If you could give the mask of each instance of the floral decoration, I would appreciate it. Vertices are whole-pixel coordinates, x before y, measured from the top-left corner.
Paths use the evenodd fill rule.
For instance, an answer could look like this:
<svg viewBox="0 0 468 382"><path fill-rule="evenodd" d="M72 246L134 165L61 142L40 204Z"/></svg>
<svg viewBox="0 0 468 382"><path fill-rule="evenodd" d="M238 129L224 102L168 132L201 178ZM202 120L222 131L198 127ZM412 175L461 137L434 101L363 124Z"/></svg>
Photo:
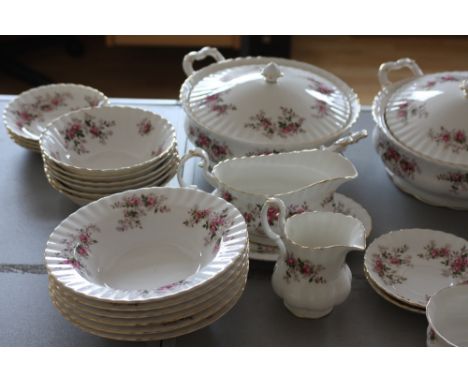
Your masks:
<svg viewBox="0 0 468 382"><path fill-rule="evenodd" d="M302 127L305 119L296 114L293 109L281 106L280 109L280 114L275 121L272 117L267 116L265 112L261 110L255 115L250 118L250 122L244 124L244 127L259 131L266 137L271 138L274 136L279 136L284 138L306 132Z"/></svg>
<svg viewBox="0 0 468 382"><path fill-rule="evenodd" d="M378 145L383 160L393 173L399 176L414 179L415 173L422 173L417 163L414 159L411 159L401 153L391 145L387 142L380 142Z"/></svg>
<svg viewBox="0 0 468 382"><path fill-rule="evenodd" d="M330 110L330 106L325 101L316 99L318 100L315 100L315 104L310 108L315 111L314 117L321 119L322 118L328 115Z"/></svg>
<svg viewBox="0 0 468 382"><path fill-rule="evenodd" d="M78 229L76 234L72 234L69 238L63 240L63 244L65 244L65 248L61 254L65 258L62 264L71 264L75 269L83 271L87 273L86 267L83 261L90 256L90 247L99 242L92 236L101 231L97 225L92 224L82 228Z"/></svg>
<svg viewBox="0 0 468 382"><path fill-rule="evenodd" d="M306 78L309 82L309 88L315 90L320 93L324 95L330 95L334 93L335 91L334 89L315 79L310 77Z"/></svg>
<svg viewBox="0 0 468 382"><path fill-rule="evenodd" d="M229 91L225 91L223 92L206 96L204 100L204 104L208 106L210 110L214 112L219 116L226 114L229 111L234 111L238 109L235 105L226 103L225 102L222 96Z"/></svg>
<svg viewBox="0 0 468 382"><path fill-rule="evenodd" d="M468 151L468 145L466 133L462 130L459 129L450 131L441 126L439 131L434 133L433 129L429 129L429 137L434 141L438 143L443 144L444 148L448 148L452 150L453 153L458 153L461 151Z"/></svg>
<svg viewBox="0 0 468 382"><path fill-rule="evenodd" d="M377 273L378 275L386 285L401 284L408 279L398 273L399 269L403 266L412 267L411 256L405 254L409 248L406 244L398 247L390 248L379 246L379 252L372 254L372 259L373 271Z"/></svg>
<svg viewBox="0 0 468 382"><path fill-rule="evenodd" d="M216 212L211 209L212 208L200 209L196 207L188 211L189 218L182 222L186 227L192 227L201 224L204 229L208 231L208 235L205 237L204 242L205 246L210 245L214 240L218 241L227 229L232 226L233 220L228 218L228 208L223 209L221 212Z"/></svg>
<svg viewBox="0 0 468 382"><path fill-rule="evenodd" d="M458 251L452 250L449 244L441 247L438 247L434 241L430 241L424 248L424 252L417 255L420 258L427 260L432 260L436 259L440 261L440 264L444 266L444 270L442 271L442 275L448 277L457 277L465 275L465 274L468 269L468 250L465 245Z"/></svg>
<svg viewBox="0 0 468 382"><path fill-rule="evenodd" d="M66 128L60 131L60 132L64 138L66 148L70 148L79 155L90 152L89 151L86 146L88 136L93 139L98 139L101 144L105 145L109 137L113 134L112 129L116 124L114 120L104 120L102 119L96 120L96 117L85 113L84 119L76 118L72 118L70 122L68 122Z"/></svg>
<svg viewBox="0 0 468 382"><path fill-rule="evenodd" d="M233 156L232 153L227 145L209 137L209 136L203 133L197 128L193 126L190 126L189 131L189 135L194 138L195 145L205 150L213 161L217 162Z"/></svg>
<svg viewBox="0 0 468 382"><path fill-rule="evenodd" d="M238 199L235 197L229 192L225 190L221 189L220 190L220 194L221 198L222 198L228 202L232 202Z"/></svg>
<svg viewBox="0 0 468 382"><path fill-rule="evenodd" d="M428 90L432 88L438 83L454 82L458 82L462 80L462 78L458 77L448 74L449 75L444 75L437 77L434 78L428 81L423 85L423 89Z"/></svg>
<svg viewBox="0 0 468 382"><path fill-rule="evenodd" d="M417 103L413 100L407 99L402 101L398 106L397 117L400 121L406 124L410 118L427 118L428 114L425 107L425 103Z"/></svg>
<svg viewBox="0 0 468 382"><path fill-rule="evenodd" d="M124 232L128 230L137 228L142 229L143 227L141 219L149 213L165 213L170 212L170 208L165 203L168 197L164 195L157 195L153 193L146 194L126 196L111 205L113 209L123 209L123 218L119 219L116 228L119 231Z"/></svg>
<svg viewBox="0 0 468 382"><path fill-rule="evenodd" d="M84 98L86 102L87 102L89 107L96 107L100 105L101 101L101 100L99 97L95 96L86 95Z"/></svg>
<svg viewBox="0 0 468 382"><path fill-rule="evenodd" d="M455 194L459 194L461 192L468 192L468 173L465 173L457 171L455 172L450 172L444 173L437 175L437 179L440 180L445 181L450 183L450 191Z"/></svg>
<svg viewBox="0 0 468 382"><path fill-rule="evenodd" d="M326 284L327 280L320 274L326 269L323 265L319 264L315 264L307 260L303 260L299 257L295 257L292 253L288 253L284 261L287 267L286 272L284 278L287 282L294 281L299 281L303 279L307 280L309 283L322 284Z"/></svg>
<svg viewBox="0 0 468 382"><path fill-rule="evenodd" d="M49 93L42 95L36 96L34 102L30 103L21 104L18 109L12 111L16 118L16 125L19 127L29 126L35 121L43 121L44 115L46 113L56 111L59 107L68 106L66 101L74 98L69 92L56 92L51 94Z"/></svg>
<svg viewBox="0 0 468 382"><path fill-rule="evenodd" d="M138 129L138 133L142 136L145 136L150 134L154 129L154 127L149 119L150 118L144 118L144 119L140 121L137 125Z"/></svg>

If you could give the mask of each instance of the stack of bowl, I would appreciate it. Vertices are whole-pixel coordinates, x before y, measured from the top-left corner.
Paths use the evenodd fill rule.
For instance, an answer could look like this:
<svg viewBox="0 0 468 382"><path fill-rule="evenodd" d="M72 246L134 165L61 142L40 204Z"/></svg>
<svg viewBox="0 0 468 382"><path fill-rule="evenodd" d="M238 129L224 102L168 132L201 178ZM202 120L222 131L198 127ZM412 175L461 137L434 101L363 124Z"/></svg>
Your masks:
<svg viewBox="0 0 468 382"><path fill-rule="evenodd" d="M71 111L85 108L102 106L108 103L108 99L104 94L93 88L81 85L71 84L54 84L39 87L26 91L21 94L8 104L4 112L3 117L4 124L11 139L19 145L25 148L36 152L40 152L39 143L39 138L49 122L58 117Z"/></svg>
<svg viewBox="0 0 468 382"><path fill-rule="evenodd" d="M63 316L86 332L111 339L135 341L152 341L179 336L197 330L214 322L234 306L245 288L248 270L248 236L245 222L241 214L234 206L220 198L197 190L155 187L123 192L106 197L81 208L62 222L50 236L44 253L49 276L49 292L53 303Z"/></svg>
<svg viewBox="0 0 468 382"><path fill-rule="evenodd" d="M167 120L156 114L136 108L112 106L84 109L68 113L51 122L40 138L40 147L44 162L44 169L50 185L76 203L82 205L117 192L149 186L163 186L174 176L179 162L175 130Z"/></svg>

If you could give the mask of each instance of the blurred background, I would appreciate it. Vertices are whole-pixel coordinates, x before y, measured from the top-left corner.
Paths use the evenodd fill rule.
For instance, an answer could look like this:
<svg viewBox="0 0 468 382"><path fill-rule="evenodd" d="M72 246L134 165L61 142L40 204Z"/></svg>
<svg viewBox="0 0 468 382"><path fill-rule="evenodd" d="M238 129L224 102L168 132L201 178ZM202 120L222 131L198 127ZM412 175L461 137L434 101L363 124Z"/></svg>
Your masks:
<svg viewBox="0 0 468 382"><path fill-rule="evenodd" d="M183 55L207 45L217 47L227 58L248 55L265 55L286 57L310 63L330 71L344 80L356 90L363 104L370 104L379 88L376 74L380 63L404 57L410 57L416 60L425 73L448 70L468 70L468 37L425 37L355 36L16 36L2 36L0 40L0 94L17 94L32 87L52 82L73 82L92 86L112 97L145 98L177 98L180 86L185 78L181 65Z"/></svg>

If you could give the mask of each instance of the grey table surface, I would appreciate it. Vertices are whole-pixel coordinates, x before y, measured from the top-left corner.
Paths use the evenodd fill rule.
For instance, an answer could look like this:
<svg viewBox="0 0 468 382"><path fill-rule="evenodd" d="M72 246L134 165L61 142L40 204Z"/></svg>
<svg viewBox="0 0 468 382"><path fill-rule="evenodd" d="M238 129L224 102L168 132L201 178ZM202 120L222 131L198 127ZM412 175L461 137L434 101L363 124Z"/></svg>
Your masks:
<svg viewBox="0 0 468 382"><path fill-rule="evenodd" d="M49 186L43 173L41 157L14 144L7 135L5 128L0 127L0 156L2 165L0 174L0 346L404 346L425 346L426 316L406 311L391 304L375 293L365 279L363 272L363 253L351 252L346 259L353 273L352 291L348 299L328 316L317 320L298 319L288 312L274 293L269 282L273 267L271 263L251 261L246 290L237 305L221 319L206 328L172 340L148 343L127 343L99 338L81 331L64 319L51 304L47 289L47 277L43 265L43 251L47 240L54 227L78 207ZM426 205L399 191L392 183L372 147L371 140L367 139L347 149L346 154L354 163L359 173L359 178L341 187L338 191L352 198L366 208L373 220L373 229L368 242L388 231L404 228L428 228L447 231L468 239L466 224L467 213ZM159 113L175 124L181 154L191 146L183 130L184 113L175 101L124 99L111 99L112 103L139 107ZM208 191L209 187L203 180L197 166L192 163L186 167L184 177ZM374 128L369 110L363 110L355 128ZM0 113L12 96L0 96ZM172 179L169 186L177 186L176 180Z"/></svg>

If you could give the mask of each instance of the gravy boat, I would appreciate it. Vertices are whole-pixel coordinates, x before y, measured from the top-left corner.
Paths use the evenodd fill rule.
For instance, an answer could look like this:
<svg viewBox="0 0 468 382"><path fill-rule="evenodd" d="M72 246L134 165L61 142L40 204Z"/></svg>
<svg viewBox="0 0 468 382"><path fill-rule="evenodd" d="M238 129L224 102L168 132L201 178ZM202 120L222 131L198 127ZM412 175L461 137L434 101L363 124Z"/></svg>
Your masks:
<svg viewBox="0 0 468 382"><path fill-rule="evenodd" d="M335 151L342 149L348 145L354 143L367 136L367 131L363 130L343 138L326 148L269 154L256 156L233 158L220 162L214 166L210 173L209 166L209 159L207 153L199 148L189 151L181 160L177 174L180 187L196 187L187 185L182 178L182 172L185 162L193 157L200 157L202 161L200 165L203 169L206 180L217 189L217 195L236 206L242 214L247 224L250 240L257 243L268 245L275 245L263 232L260 215L262 207L268 198L273 197L280 199L285 205L287 217L306 211L312 211L323 208L332 198L337 188L344 183L357 177L358 173L351 161ZM268 212L268 222L277 231L278 217L278 210L275 206L271 206Z"/></svg>
<svg viewBox="0 0 468 382"><path fill-rule="evenodd" d="M272 277L272 285L276 294L282 298L285 305L294 315L304 318L320 318L330 313L333 307L345 301L351 290L352 273L345 262L346 254L352 250L364 250L366 246L365 229L360 221L352 217L337 213L321 211L305 212L286 219L287 212L286 207L280 199L269 198L262 209L261 216L266 235L275 241L280 251L280 255L275 265ZM272 231L268 223L268 210L272 205L279 210L279 219L280 235Z"/></svg>

